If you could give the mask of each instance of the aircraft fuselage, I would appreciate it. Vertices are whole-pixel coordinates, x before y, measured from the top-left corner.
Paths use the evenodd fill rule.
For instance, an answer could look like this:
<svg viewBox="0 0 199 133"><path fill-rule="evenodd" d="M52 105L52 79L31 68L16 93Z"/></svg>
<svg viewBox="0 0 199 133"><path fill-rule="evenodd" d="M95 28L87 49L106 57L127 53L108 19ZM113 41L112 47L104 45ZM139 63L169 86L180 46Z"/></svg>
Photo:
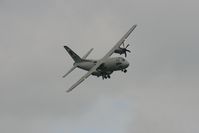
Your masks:
<svg viewBox="0 0 199 133"><path fill-rule="evenodd" d="M100 76L101 76L101 74L102 72L107 74L111 74L113 71L117 71L126 69L129 65L129 62L123 58L121 57L112 57L114 58L109 58L96 70L98 71L93 72L93 75ZM97 60L83 60L82 62L76 63L73 65L77 65L78 68L88 71L97 63Z"/></svg>

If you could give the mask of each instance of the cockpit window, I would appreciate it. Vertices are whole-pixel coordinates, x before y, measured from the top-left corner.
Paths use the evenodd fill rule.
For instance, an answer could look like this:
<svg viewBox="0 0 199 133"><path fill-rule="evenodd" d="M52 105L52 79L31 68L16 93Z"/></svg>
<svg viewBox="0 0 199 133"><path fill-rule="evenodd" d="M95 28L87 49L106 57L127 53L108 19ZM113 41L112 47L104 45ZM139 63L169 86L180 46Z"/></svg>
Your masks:
<svg viewBox="0 0 199 133"><path fill-rule="evenodd" d="M116 63L116 65L121 65L123 63L118 62L120 63Z"/></svg>

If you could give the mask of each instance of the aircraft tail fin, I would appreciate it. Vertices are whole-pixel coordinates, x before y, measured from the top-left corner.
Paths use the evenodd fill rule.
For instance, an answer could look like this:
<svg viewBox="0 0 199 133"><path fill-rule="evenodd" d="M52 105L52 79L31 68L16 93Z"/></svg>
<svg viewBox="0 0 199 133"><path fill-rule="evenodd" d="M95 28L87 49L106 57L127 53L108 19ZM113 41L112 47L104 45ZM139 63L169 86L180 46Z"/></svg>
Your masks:
<svg viewBox="0 0 199 133"><path fill-rule="evenodd" d="M66 46L63 47L66 49L67 53L68 52L75 62L72 68L64 75L63 74L63 78L64 78L71 73L74 69L78 67L78 64L75 64L82 61L87 58L87 57L93 50L93 48L91 49L81 58L74 52L68 47Z"/></svg>
<svg viewBox="0 0 199 133"><path fill-rule="evenodd" d="M74 61L74 62L78 63L76 62L81 62L82 60L78 55L67 46L64 46L64 47L69 54L72 58Z"/></svg>

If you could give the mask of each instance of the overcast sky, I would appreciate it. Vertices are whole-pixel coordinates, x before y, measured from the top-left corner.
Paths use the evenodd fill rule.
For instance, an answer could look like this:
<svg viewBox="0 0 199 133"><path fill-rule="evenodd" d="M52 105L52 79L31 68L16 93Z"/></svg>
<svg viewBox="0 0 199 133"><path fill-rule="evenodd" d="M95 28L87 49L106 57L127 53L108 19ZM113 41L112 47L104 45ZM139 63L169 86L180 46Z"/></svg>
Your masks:
<svg viewBox="0 0 199 133"><path fill-rule="evenodd" d="M116 1L110 0L78 0L0 0L0 117L0 133L7 133L114 133L195 133L199 132L199 69L199 47L198 43L199 27L199 0L120 0ZM126 42L131 44L129 48L132 52L127 58L130 63L127 74L116 72L112 74L112 79L103 81L102 78L90 77L70 93L64 92L86 72L78 69L64 79L62 77L72 66L73 61L66 51L62 48L65 43L70 47L78 54L82 56L91 48L95 49L88 58L98 59L102 57L123 35L134 23L139 25L129 37Z"/></svg>

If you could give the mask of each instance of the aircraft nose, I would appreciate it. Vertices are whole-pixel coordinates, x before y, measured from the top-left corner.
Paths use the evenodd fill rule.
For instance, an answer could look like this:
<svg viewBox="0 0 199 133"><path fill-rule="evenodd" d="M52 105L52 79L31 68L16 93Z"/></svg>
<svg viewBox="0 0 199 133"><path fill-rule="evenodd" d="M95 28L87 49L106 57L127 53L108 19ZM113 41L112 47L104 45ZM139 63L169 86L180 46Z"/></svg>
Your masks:
<svg viewBox="0 0 199 133"><path fill-rule="evenodd" d="M126 68L129 66L129 62L127 60L125 64Z"/></svg>

